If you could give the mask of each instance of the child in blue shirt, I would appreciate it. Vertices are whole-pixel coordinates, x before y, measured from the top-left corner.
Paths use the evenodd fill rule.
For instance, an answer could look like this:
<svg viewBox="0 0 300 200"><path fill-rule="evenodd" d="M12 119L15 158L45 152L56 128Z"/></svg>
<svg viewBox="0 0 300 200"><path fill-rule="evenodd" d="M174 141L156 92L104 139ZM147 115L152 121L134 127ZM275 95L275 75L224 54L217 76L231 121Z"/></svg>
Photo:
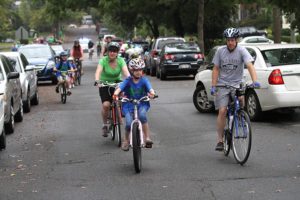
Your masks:
<svg viewBox="0 0 300 200"><path fill-rule="evenodd" d="M124 96L130 99L139 99L144 96L148 95L150 98L154 98L155 93L148 79L143 76L143 69L145 65L144 61L139 58L135 58L130 61L128 66L131 73L131 76L124 80L120 85L120 87L115 90L114 95L114 99L118 96L120 92L124 92ZM146 148L152 148L153 141L150 138L150 134L149 127L146 114L150 107L149 102L141 102L138 106L138 115L141 122L145 140ZM125 130L126 130L124 139L122 145L122 150L127 151L129 150L129 135L131 123L133 119L132 112L133 114L133 107L132 103L127 102L122 104L122 111L125 116L126 124Z"/></svg>

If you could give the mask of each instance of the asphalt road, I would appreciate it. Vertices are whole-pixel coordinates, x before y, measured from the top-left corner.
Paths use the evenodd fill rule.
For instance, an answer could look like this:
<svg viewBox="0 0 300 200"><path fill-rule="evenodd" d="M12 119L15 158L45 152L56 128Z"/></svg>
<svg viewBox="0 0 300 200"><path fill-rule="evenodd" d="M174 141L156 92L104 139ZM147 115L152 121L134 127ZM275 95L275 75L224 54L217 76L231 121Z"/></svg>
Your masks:
<svg viewBox="0 0 300 200"><path fill-rule="evenodd" d="M148 115L151 132L154 142L153 149L143 149L143 168L140 174L134 173L132 151L124 152L118 148L110 139L101 137L100 101L98 91L93 85L94 75L98 59L94 57L92 61L84 60L85 73L81 85L73 89L73 94L67 100L65 105L60 103L59 95L55 93L54 86L49 83L40 84L40 105L32 107L31 113L25 114L23 123L16 124L15 133L7 136L7 150L0 152L0 200L51 200L55 199L64 200L169 200L201 200L245 200L251 199L268 200L294 200L299 199L300 193L300 130L300 110L293 113L285 113L275 112L267 113L264 120L252 124L254 134L251 154L247 163L243 166L237 165L231 153L227 158L221 153L214 151L216 140L216 113L202 114L198 113L192 103L192 96L194 88L192 77L175 77L165 81L161 81L153 77L148 77L160 97L153 101ZM71 42L76 35L87 35L95 40L94 29L77 29L69 38Z"/></svg>

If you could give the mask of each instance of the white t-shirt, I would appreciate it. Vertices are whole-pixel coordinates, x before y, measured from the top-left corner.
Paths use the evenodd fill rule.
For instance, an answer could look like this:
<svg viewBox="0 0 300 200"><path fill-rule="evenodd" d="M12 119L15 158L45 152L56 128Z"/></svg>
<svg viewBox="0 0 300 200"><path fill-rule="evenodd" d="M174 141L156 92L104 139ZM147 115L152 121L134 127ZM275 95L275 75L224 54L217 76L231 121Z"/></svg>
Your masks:
<svg viewBox="0 0 300 200"><path fill-rule="evenodd" d="M219 48L214 56L213 61L212 61L219 69L219 75L217 85L225 85L223 84L234 86L238 86L243 80L244 64L246 64L253 61L253 59L249 52L247 51L245 47L241 46L238 45L234 50L235 51L230 52L227 47L228 46L223 46Z"/></svg>

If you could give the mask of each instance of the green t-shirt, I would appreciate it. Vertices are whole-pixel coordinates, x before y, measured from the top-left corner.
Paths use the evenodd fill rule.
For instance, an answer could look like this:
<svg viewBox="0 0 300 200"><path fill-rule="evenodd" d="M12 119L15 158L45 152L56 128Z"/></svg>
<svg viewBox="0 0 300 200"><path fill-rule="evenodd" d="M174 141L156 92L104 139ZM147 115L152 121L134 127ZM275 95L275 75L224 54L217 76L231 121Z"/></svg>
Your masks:
<svg viewBox="0 0 300 200"><path fill-rule="evenodd" d="M99 63L102 67L103 68L100 79L102 81L107 81L108 83L112 83L123 80L122 79L122 67L125 66L126 66L126 64L123 58L119 57L117 57L117 64L116 68L113 68L109 66L109 60L108 56L106 56L99 60Z"/></svg>

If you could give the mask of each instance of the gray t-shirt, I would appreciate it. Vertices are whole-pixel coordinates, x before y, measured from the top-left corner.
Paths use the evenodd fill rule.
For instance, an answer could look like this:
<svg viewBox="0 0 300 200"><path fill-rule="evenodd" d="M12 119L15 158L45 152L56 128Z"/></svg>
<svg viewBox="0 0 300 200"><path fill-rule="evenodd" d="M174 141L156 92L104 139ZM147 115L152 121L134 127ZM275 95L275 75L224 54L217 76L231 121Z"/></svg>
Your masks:
<svg viewBox="0 0 300 200"><path fill-rule="evenodd" d="M238 45L233 52L230 52L227 48L227 46L223 46L218 49L214 57L212 62L219 68L219 75L217 85L225 85L238 86L243 80L244 64L246 64L253 61L253 59L249 52L247 51L245 47L241 46Z"/></svg>

